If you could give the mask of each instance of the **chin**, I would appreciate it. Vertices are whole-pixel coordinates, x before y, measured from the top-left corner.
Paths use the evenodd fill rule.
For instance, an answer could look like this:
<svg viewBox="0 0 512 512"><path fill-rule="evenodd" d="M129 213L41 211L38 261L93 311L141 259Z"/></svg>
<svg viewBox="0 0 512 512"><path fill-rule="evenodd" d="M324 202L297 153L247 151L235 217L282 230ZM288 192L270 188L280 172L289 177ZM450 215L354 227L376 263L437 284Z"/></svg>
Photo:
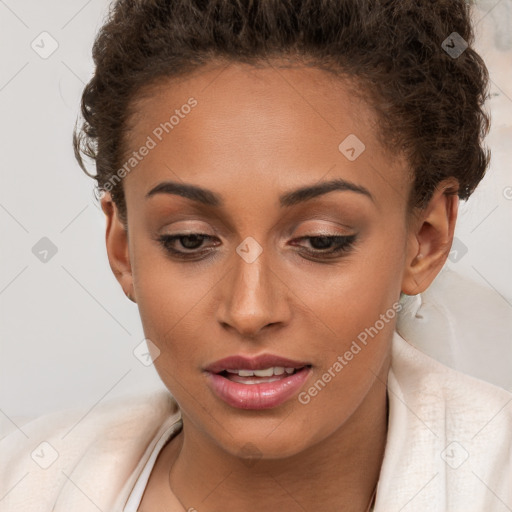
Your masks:
<svg viewBox="0 0 512 512"><path fill-rule="evenodd" d="M228 424L225 420L226 430L209 433L216 438L217 444L225 451L247 462L247 465L251 464L255 465L258 460L276 460L294 456L306 450L328 435L323 436L321 432L309 432L307 426L296 418L292 418L293 415L280 417L270 421L268 419L261 421L251 419L234 421Z"/></svg>

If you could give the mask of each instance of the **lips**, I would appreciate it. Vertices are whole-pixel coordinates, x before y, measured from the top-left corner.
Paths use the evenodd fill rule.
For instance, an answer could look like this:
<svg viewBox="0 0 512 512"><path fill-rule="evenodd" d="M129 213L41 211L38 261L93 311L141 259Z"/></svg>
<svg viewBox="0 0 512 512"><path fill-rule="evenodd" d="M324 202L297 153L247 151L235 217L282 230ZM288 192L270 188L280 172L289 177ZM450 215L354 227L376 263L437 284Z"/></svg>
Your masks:
<svg viewBox="0 0 512 512"><path fill-rule="evenodd" d="M311 372L311 364L304 361L299 361L267 354L252 358L241 356L232 356L216 361L205 368L208 385L215 395L228 404L233 407L245 409L266 409L279 406L295 395L304 384Z"/></svg>
<svg viewBox="0 0 512 512"><path fill-rule="evenodd" d="M219 373L225 370L232 369L259 370L263 370L272 367L297 368L301 368L305 366L312 366L307 361L298 361L269 354L264 354L253 358L242 356L232 356L221 359L211 364L205 368L205 370L214 373Z"/></svg>

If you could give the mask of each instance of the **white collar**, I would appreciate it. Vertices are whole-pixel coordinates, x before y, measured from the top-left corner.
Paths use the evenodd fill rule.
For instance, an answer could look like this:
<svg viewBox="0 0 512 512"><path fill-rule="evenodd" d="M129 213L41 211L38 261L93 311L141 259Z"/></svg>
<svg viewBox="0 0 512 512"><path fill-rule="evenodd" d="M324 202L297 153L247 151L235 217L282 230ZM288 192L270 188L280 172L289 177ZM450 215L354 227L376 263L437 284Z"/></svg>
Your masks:
<svg viewBox="0 0 512 512"><path fill-rule="evenodd" d="M392 360L388 378L389 424L386 447L378 485L375 512L424 511L512 511L512 394L501 388L446 367L414 347L395 332L392 345Z"/></svg>

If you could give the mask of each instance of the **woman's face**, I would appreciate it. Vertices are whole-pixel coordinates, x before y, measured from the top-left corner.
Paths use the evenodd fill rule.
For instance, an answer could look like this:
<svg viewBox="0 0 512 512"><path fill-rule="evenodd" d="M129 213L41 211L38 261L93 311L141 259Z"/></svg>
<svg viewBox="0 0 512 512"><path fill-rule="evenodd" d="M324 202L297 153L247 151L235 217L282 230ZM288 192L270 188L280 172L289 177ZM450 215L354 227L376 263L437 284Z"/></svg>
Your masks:
<svg viewBox="0 0 512 512"><path fill-rule="evenodd" d="M224 69L204 69L184 80L169 82L138 103L129 140L131 152L124 184L128 214L128 238L126 245L132 283L146 337L152 342L156 370L177 401L188 424L223 449L235 455L251 446L270 459L295 454L328 437L347 422L375 386L385 386L391 341L406 262L407 246L406 203L411 186L403 159L390 156L378 140L374 113L340 81L315 68L253 68L246 65L231 65ZM232 370L276 368L270 377L219 372L233 366ZM268 354L267 360L216 362L237 355L251 359ZM280 370L287 367L306 366L295 374ZM333 239L307 237L341 237Z"/></svg>

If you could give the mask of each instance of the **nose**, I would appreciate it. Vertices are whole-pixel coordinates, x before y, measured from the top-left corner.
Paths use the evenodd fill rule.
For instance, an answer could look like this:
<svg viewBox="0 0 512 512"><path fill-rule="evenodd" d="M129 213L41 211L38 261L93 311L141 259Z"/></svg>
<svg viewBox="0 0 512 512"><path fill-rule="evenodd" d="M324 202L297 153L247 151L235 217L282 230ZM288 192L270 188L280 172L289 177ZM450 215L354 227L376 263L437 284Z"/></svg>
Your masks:
<svg viewBox="0 0 512 512"><path fill-rule="evenodd" d="M235 254L234 263L224 282L226 283L221 302L217 314L217 319L224 328L234 330L244 338L256 338L262 331L272 327L282 326L288 322L290 317L290 311L287 299L287 288L282 278L270 266L263 253L257 257L255 261L249 262Z"/></svg>

